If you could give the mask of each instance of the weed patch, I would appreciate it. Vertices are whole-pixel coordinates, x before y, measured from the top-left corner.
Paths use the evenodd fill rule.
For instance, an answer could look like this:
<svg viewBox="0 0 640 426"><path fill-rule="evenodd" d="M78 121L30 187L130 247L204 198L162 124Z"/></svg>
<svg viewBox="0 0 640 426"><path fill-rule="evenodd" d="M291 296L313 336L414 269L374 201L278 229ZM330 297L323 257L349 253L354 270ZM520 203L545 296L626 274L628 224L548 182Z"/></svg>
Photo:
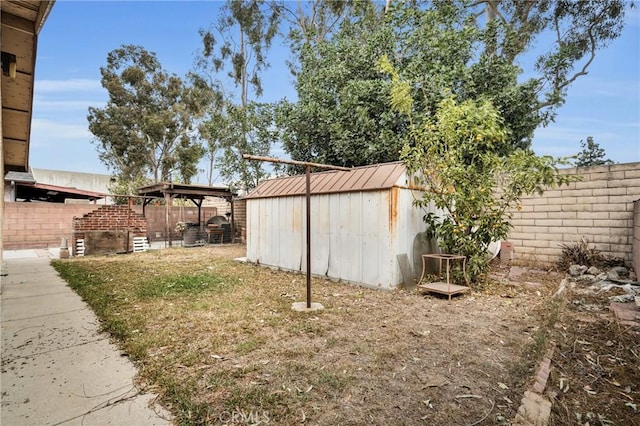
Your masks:
<svg viewBox="0 0 640 426"><path fill-rule="evenodd" d="M153 298L166 297L180 295L197 295L203 292L214 292L219 293L231 290L237 282L235 279L211 274L198 274L194 275L178 275L146 280L141 283L138 287L137 295L142 298Z"/></svg>

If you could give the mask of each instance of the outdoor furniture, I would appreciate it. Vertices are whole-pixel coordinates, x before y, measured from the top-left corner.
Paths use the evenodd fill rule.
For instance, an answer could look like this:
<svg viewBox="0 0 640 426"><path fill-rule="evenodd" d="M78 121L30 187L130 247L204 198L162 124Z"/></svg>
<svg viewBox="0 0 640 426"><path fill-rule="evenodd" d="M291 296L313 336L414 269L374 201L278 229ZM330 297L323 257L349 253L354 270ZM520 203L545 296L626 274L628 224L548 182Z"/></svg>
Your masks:
<svg viewBox="0 0 640 426"><path fill-rule="evenodd" d="M451 284L450 279L450 262L456 260L461 261L464 278L466 283L468 283L468 279L466 273L466 256L458 255L439 253L441 254L422 254L422 273L419 281L417 287L422 290L447 295L450 301L452 295L463 293L469 290L470 288L466 286ZM437 259L439 262L439 276L442 277L442 262L446 261L446 282L436 282L422 283L425 275L426 267L426 259L430 258Z"/></svg>
<svg viewBox="0 0 640 426"><path fill-rule="evenodd" d="M211 225L208 225L206 230L208 243L214 243L218 242L218 243L222 244L224 237L224 229L220 227Z"/></svg>

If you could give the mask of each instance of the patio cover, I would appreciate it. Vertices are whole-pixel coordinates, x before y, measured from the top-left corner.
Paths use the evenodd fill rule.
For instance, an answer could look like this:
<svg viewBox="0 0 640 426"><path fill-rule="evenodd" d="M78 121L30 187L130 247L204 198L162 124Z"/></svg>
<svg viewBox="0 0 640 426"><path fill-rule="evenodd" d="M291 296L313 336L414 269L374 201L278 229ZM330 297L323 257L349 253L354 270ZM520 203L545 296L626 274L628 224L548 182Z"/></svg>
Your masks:
<svg viewBox="0 0 640 426"><path fill-rule="evenodd" d="M165 225L168 229L168 209L172 199L177 198L190 199L198 208L198 224L201 225L201 209L203 200L207 197L213 197L222 198L231 203L231 231L232 239L235 234L234 221L233 197L238 195L234 193L224 186L216 186L200 185L184 184L165 182L158 183L139 188L137 191L138 195L144 197L143 208L143 214L144 216L146 206L154 200L158 198L164 198L167 209L167 217Z"/></svg>

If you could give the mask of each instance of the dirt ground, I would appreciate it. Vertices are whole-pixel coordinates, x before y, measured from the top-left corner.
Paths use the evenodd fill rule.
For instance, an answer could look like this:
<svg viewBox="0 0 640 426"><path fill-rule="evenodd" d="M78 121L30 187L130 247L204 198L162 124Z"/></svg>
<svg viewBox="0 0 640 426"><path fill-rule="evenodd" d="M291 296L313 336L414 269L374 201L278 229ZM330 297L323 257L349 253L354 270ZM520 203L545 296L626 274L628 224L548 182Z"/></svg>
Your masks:
<svg viewBox="0 0 640 426"><path fill-rule="evenodd" d="M87 260L108 282L121 279L116 275L108 279L109 271L127 271L127 262L135 262L137 273L144 275L167 263L177 270L188 264L190 270L223 270L239 282L232 290L185 298L147 298L132 302L126 286L113 287L111 296L124 300L118 309L135 309L139 317L135 332L126 342L141 370L140 380L161 394L163 402L175 413L180 424L232 424L251 423L329 425L383 425L396 424L498 425L512 422L525 390L532 386L539 362L554 338L557 345L549 383L562 389L549 388L554 402L551 424L638 424L636 410L623 402L638 402L638 362L632 359L640 353L637 337L618 328L596 327L604 310L583 312L582 305L571 300L559 303L551 299L564 275L551 271L494 267L489 278L471 292L448 301L445 297L402 291L385 292L322 279L313 279L313 302L320 302L326 309L311 313L292 312L290 303L305 300L305 276L229 260L244 255L244 246L220 246L189 249L176 249L140 255L108 269L106 263L118 264L119 260ZM584 392L585 369L592 361L601 367L605 361L600 342L615 362L608 363L618 373L602 374L590 385L597 396ZM600 401L605 380L615 387ZM579 314L596 320L582 323L571 316ZM614 423L597 423L598 413ZM616 417L611 411L627 410Z"/></svg>
<svg viewBox="0 0 640 426"><path fill-rule="evenodd" d="M570 424L609 425L640 425L640 321L626 321L612 312L610 297L624 293L618 289L605 292L593 292L579 285L565 295L564 306L554 327L553 338L557 344L546 392L553 405L551 423L558 425ZM634 303L624 303L626 309L633 309Z"/></svg>

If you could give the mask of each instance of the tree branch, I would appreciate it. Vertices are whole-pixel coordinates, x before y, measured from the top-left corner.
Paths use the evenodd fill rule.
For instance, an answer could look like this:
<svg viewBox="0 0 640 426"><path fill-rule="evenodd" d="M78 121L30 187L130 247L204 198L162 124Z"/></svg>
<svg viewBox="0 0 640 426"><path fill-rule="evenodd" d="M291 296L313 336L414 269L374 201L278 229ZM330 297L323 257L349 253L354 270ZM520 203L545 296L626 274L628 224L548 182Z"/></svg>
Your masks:
<svg viewBox="0 0 640 426"><path fill-rule="evenodd" d="M603 10L588 28L587 33L589 40L589 58L579 71L574 74L563 82L559 84L559 69L556 68L553 90L557 93L563 90L574 82L577 78L588 74L587 70L595 58L596 54L596 42L595 37L593 34L593 27L598 24L602 18L604 12ZM538 104L538 110L552 105L556 103L548 100ZM556 29L557 37L560 37L559 24L556 17ZM561 37L557 41L561 48L563 43Z"/></svg>

